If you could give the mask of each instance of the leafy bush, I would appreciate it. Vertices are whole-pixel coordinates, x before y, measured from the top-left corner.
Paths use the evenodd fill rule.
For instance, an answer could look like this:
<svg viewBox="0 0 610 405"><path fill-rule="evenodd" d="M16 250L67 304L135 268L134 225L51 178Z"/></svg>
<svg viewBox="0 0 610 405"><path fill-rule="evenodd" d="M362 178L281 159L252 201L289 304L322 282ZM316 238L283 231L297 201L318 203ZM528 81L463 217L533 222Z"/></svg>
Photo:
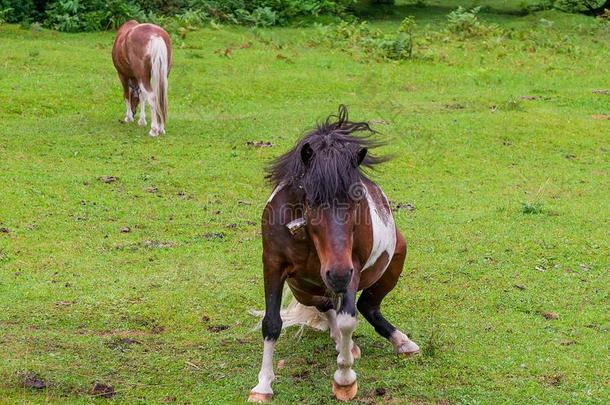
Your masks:
<svg viewBox="0 0 610 405"><path fill-rule="evenodd" d="M323 14L341 15L357 0L112 0L108 1L98 0L0 0L0 18L9 22L38 22L48 27L62 31L90 31L115 28L131 18L154 22L162 21L178 27L182 33L202 24L207 21L215 21L244 24L263 27L287 23L291 19L299 17L313 17Z"/></svg>
<svg viewBox="0 0 610 405"><path fill-rule="evenodd" d="M102 29L115 29L130 19L135 18L139 18L143 16L142 11L138 5L124 0L112 0L108 1L92 0L60 0L51 3L47 8L44 24L48 27L61 31L67 32L86 31L94 31Z"/></svg>
<svg viewBox="0 0 610 405"><path fill-rule="evenodd" d="M539 3L526 6L528 11L538 11L542 10L555 9L566 12L575 13L583 13L593 15L603 16L605 13L605 9L610 8L609 4L607 0L541 0Z"/></svg>
<svg viewBox="0 0 610 405"><path fill-rule="evenodd" d="M371 28L367 22L348 22L344 21L334 26L318 26L318 37L317 42L322 43L326 43L331 46L340 48L356 54L360 57L387 60L402 60L412 58L413 54L414 42L413 36L416 25L415 21L413 17L405 17L397 31L389 34L385 34L380 30Z"/></svg>
<svg viewBox="0 0 610 405"><path fill-rule="evenodd" d="M33 0L0 0L0 10L3 19L7 22L12 23L16 23L33 20L40 17L41 10L44 11L44 7L40 8L37 7Z"/></svg>
<svg viewBox="0 0 610 405"><path fill-rule="evenodd" d="M463 38L475 37L484 35L490 31L492 27L484 24L479 20L478 15L481 8L477 7L467 10L460 6L456 10L452 11L447 17L448 23L447 28L451 33L456 34Z"/></svg>
<svg viewBox="0 0 610 405"><path fill-rule="evenodd" d="M12 10L13 9L8 8L6 9L0 10L0 25L6 22L6 19L9 14Z"/></svg>

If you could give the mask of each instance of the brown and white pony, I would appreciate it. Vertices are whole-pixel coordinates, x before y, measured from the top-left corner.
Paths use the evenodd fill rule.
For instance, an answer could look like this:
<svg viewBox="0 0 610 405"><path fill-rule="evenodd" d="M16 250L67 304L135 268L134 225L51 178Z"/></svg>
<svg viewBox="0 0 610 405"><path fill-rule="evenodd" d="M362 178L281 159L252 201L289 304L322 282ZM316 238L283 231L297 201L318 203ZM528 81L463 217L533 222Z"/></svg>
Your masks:
<svg viewBox="0 0 610 405"><path fill-rule="evenodd" d="M132 122L139 103L141 106L140 115L138 123L142 126L146 126L146 117L145 106L148 101L151 111L151 128L149 134L153 137L165 132L165 123L167 119L168 100L167 96L168 78L172 63L172 51L170 38L166 31L160 27L152 24L140 24L134 20L130 20L121 26L117 32L112 52L112 59L122 85L126 108L125 122Z"/></svg>
<svg viewBox="0 0 610 405"><path fill-rule="evenodd" d="M352 368L355 358L360 357L360 350L352 340L358 310L380 335L389 340L397 354L410 355L419 352L419 347L404 334L385 319L380 310L381 301L395 286L401 274L406 253L406 241L396 228L388 201L381 188L362 174L361 167L370 167L385 160L368 155L368 149L380 145L366 136L355 136L356 132L375 133L366 122L349 122L346 107L341 105L338 116L332 116L300 140L294 148L279 158L269 169L269 177L276 186L263 211L262 224L265 312L262 322L262 332L264 340L263 358L257 384L250 393L249 402L267 402L272 396L274 347L283 327L298 324L329 328L331 337L336 343L338 369L334 374L332 387L336 399L351 400L357 393L356 374ZM295 298L285 311L280 309L285 282ZM362 291L356 304L356 292Z"/></svg>

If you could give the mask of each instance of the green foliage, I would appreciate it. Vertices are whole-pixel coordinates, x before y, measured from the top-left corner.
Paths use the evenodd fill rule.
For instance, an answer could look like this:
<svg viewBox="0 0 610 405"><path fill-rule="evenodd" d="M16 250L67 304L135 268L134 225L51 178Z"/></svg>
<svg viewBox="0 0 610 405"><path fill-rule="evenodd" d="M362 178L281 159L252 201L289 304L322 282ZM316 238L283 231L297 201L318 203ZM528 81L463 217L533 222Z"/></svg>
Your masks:
<svg viewBox="0 0 610 405"><path fill-rule="evenodd" d="M476 7L469 10L459 6L457 9L448 14L447 19L448 22L447 27L448 31L461 37L462 39L475 37L484 36L498 30L498 27L482 23L479 19L478 14L482 7Z"/></svg>
<svg viewBox="0 0 610 405"><path fill-rule="evenodd" d="M39 16L39 12L33 0L0 0L0 18L10 23L18 23L25 20L26 21L33 20Z"/></svg>
<svg viewBox="0 0 610 405"><path fill-rule="evenodd" d="M51 4L47 9L44 24L48 27L60 31L68 32L87 31L95 31L105 29L115 29L130 19L135 19L143 17L143 12L137 4L122 0L99 1L99 0L60 0Z"/></svg>
<svg viewBox="0 0 610 405"><path fill-rule="evenodd" d="M544 213L544 209L541 203L537 202L524 202L523 204L522 202L521 210L523 214L539 214Z"/></svg>
<svg viewBox="0 0 610 405"><path fill-rule="evenodd" d="M7 16L11 13L12 9L11 8L8 8L0 10L0 24L2 24L6 22L6 20Z"/></svg>
<svg viewBox="0 0 610 405"><path fill-rule="evenodd" d="M324 43L334 47L338 45L343 49L347 50L361 58L371 58L379 60L401 60L413 58L414 38L414 34L416 27L416 23L414 17L410 16L403 19L399 27L393 33L385 33L378 29L372 28L368 22L349 22L345 21L333 26L318 26L318 37L317 42Z"/></svg>
<svg viewBox="0 0 610 405"><path fill-rule="evenodd" d="M0 18L9 22L39 22L47 27L61 31L69 32L114 29L131 18L153 22L164 21L170 25L179 27L180 35L189 30L199 27L208 21L215 21L265 27L286 23L292 19L302 17L314 17L324 14L342 15L356 0L179 0L164 1L160 0L54 0L50 1L18 0L0 0ZM191 21L184 21L185 15Z"/></svg>
<svg viewBox="0 0 610 405"><path fill-rule="evenodd" d="M603 15L604 13L604 7L608 8L606 0L541 0L540 2L535 4L526 6L528 11L536 11L554 9L571 13L585 13Z"/></svg>

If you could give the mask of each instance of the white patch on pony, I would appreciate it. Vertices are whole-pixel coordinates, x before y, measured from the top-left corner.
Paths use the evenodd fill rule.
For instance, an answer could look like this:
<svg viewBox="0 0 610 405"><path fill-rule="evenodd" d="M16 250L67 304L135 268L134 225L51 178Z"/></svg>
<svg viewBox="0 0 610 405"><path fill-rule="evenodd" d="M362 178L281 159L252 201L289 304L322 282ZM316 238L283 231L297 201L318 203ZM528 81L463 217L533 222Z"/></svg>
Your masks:
<svg viewBox="0 0 610 405"><path fill-rule="evenodd" d="M330 331L330 337L335 341L336 345L336 349L338 352L340 351L341 333L338 327L337 320L337 314L335 309L330 309L325 313Z"/></svg>
<svg viewBox="0 0 610 405"><path fill-rule="evenodd" d="M140 111L139 119L138 124L141 126L145 126L147 125L146 116L146 111L147 93L142 84L139 85L140 89L139 98L141 108Z"/></svg>
<svg viewBox="0 0 610 405"><path fill-rule="evenodd" d="M124 121L126 122L130 122L134 121L134 118L133 113L131 110L131 105L129 99L125 99L126 109L126 115Z"/></svg>
<svg viewBox="0 0 610 405"><path fill-rule="evenodd" d="M356 317L345 313L340 313L337 317L337 326L341 334L340 349L337 358L338 369L334 372L334 380L337 385L346 386L353 384L356 380L356 374L351 368L354 362L354 358L352 352L353 341L352 340L352 335L356 327Z"/></svg>
<svg viewBox="0 0 610 405"><path fill-rule="evenodd" d="M411 354L419 352L420 348L416 343L412 341L403 333L397 329L391 334L389 339L394 347L396 354L410 353Z"/></svg>
<svg viewBox="0 0 610 405"><path fill-rule="evenodd" d="M150 136L154 137L160 134L161 132L159 129L157 113L156 112L155 96L153 92L148 92L142 83L140 83L140 93L141 109L140 116L139 125L146 126L145 106L148 101L151 112L151 128L149 134Z"/></svg>
<svg viewBox="0 0 610 405"><path fill-rule="evenodd" d="M258 384L252 389L251 393L268 394L273 394L271 384L275 378L273 370L273 361L274 349L276 341L265 339L264 342L264 346L262 363L260 371L258 375Z"/></svg>
<svg viewBox="0 0 610 405"><path fill-rule="evenodd" d="M280 190L284 187L284 183L280 183L274 190L268 199L266 204L269 204Z"/></svg>
<svg viewBox="0 0 610 405"><path fill-rule="evenodd" d="M389 206L387 199L384 193L380 190L383 200L377 204L373 199L367 187L363 184L365 188L365 193L369 208L373 238L373 244L370 255L368 259L362 268L363 271L375 264L381 255L385 252L388 254L388 261L382 271L382 275L387 268L394 254L396 246L396 232L394 220L390 209L383 205L383 201Z"/></svg>
<svg viewBox="0 0 610 405"><path fill-rule="evenodd" d="M300 329L295 336L299 337L306 326L319 330L324 331L329 329L329 319L325 314L318 311L316 307L304 305L298 302L291 292L290 288L285 288L282 300L284 303L292 297L289 304L279 312L282 319L282 330L292 326L300 326ZM255 329L261 329L262 325L262 319L265 312L261 310L249 310L251 314L261 318Z"/></svg>

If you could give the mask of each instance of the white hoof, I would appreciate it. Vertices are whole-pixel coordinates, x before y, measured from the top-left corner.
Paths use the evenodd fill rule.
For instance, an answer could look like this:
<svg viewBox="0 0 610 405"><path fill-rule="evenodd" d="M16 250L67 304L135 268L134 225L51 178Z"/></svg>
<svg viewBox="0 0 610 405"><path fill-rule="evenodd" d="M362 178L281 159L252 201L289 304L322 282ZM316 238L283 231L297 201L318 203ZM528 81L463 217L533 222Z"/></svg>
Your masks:
<svg viewBox="0 0 610 405"><path fill-rule="evenodd" d="M390 340L394 347L396 354L402 354L408 356L414 355L419 353L420 349L418 345L414 342L410 340L407 336L398 330L391 334Z"/></svg>
<svg viewBox="0 0 610 405"><path fill-rule="evenodd" d="M124 122L129 123L129 122L133 122L134 120L133 116L127 116L124 118Z"/></svg>
<svg viewBox="0 0 610 405"><path fill-rule="evenodd" d="M149 130L149 135L152 137L157 137L159 135L159 131L155 128L151 128L150 132Z"/></svg>
<svg viewBox="0 0 610 405"><path fill-rule="evenodd" d="M138 122L138 125L141 126L146 126L147 124L147 123L146 119L144 119L140 118Z"/></svg>

